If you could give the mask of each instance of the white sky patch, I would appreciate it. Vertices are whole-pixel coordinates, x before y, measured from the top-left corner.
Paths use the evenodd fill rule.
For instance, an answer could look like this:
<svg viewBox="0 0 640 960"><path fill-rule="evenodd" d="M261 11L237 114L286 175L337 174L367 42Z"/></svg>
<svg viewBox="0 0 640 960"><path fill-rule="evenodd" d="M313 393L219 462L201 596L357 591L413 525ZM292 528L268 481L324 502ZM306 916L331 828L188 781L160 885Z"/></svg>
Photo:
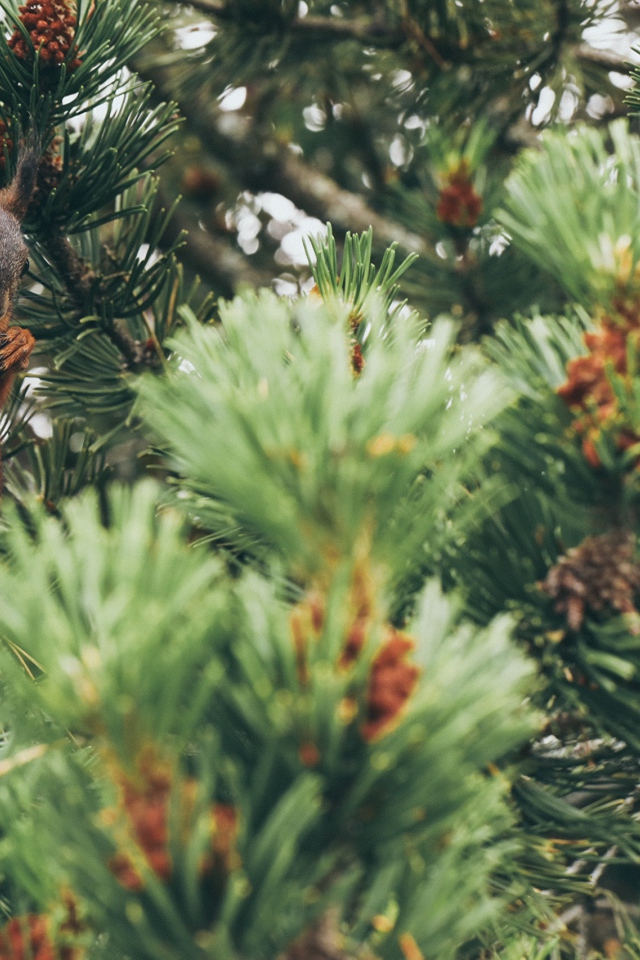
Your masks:
<svg viewBox="0 0 640 960"><path fill-rule="evenodd" d="M81 451L84 445L85 441L85 434L81 432L74 432L71 436L69 442L69 446L72 452L77 453Z"/></svg>
<svg viewBox="0 0 640 960"><path fill-rule="evenodd" d="M51 418L44 413L35 413L30 419L29 424L35 434L42 439L49 439L53 434Z"/></svg>
<svg viewBox="0 0 640 960"><path fill-rule="evenodd" d="M402 136L396 135L390 145L389 150L389 155L392 162L395 166L399 167L409 162L413 154L413 150Z"/></svg>
<svg viewBox="0 0 640 960"><path fill-rule="evenodd" d="M622 19L612 16L591 27L586 28L583 33L583 41L598 49L612 49L626 59L636 62L640 62L640 54L632 49L639 47L639 40L636 34L630 33L628 27Z"/></svg>
<svg viewBox="0 0 640 960"><path fill-rule="evenodd" d="M148 244L143 244L139 249L137 255L137 259L142 262L146 262L147 269L149 268L161 259L161 254L159 250L155 249L149 253L150 248Z"/></svg>
<svg viewBox="0 0 640 960"><path fill-rule="evenodd" d="M306 237L319 235L326 236L327 229L326 224L316 218L310 217L305 217L299 227L291 231L282 239L280 250L285 257L281 256L279 262L288 263L299 266L307 265L308 261L303 241Z"/></svg>
<svg viewBox="0 0 640 960"><path fill-rule="evenodd" d="M608 113L612 112L615 106L614 102L610 96L604 96L595 92L589 99L587 104L586 111L589 116L595 119L601 119Z"/></svg>
<svg viewBox="0 0 640 960"><path fill-rule="evenodd" d="M620 89L628 90L634 87L634 80L629 75L613 71L608 73L608 77L612 84Z"/></svg>
<svg viewBox="0 0 640 960"><path fill-rule="evenodd" d="M325 112L318 104L314 103L302 110L305 125L310 131L315 132L323 130L326 124L327 117Z"/></svg>
<svg viewBox="0 0 640 960"><path fill-rule="evenodd" d="M290 221L294 222L297 215L301 213L295 206L291 200L280 194L276 193L262 193L257 196L257 200L264 211L271 217L277 221L283 222Z"/></svg>
<svg viewBox="0 0 640 960"><path fill-rule="evenodd" d="M572 118L578 107L579 103L579 97L577 92L569 86L563 92L559 103L558 114L561 120L567 122Z"/></svg>
<svg viewBox="0 0 640 960"><path fill-rule="evenodd" d="M178 46L184 50L191 50L203 48L215 37L217 32L211 23L205 21L199 24L177 28L174 33Z"/></svg>
<svg viewBox="0 0 640 960"><path fill-rule="evenodd" d="M395 72L392 79L392 83L393 87L403 92L405 92L413 86L413 78L411 72L404 69L400 69Z"/></svg>
<svg viewBox="0 0 640 960"><path fill-rule="evenodd" d="M545 122L548 118L555 102L556 96L555 92L550 87L546 86L541 89L537 105L531 115L531 122L535 127Z"/></svg>
<svg viewBox="0 0 640 960"><path fill-rule="evenodd" d="M229 112L239 110L245 103L247 95L247 89L244 85L240 87L228 87L219 98L219 110Z"/></svg>
<svg viewBox="0 0 640 960"><path fill-rule="evenodd" d="M274 279L274 288L277 295L292 298L298 297L299 291L299 287L296 281L287 276Z"/></svg>

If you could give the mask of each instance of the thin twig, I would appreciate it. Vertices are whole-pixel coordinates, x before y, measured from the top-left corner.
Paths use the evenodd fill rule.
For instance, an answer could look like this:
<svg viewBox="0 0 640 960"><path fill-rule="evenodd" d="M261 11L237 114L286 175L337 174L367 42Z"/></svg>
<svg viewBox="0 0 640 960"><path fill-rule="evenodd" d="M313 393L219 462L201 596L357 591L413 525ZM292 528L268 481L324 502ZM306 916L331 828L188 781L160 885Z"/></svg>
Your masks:
<svg viewBox="0 0 640 960"><path fill-rule="evenodd" d="M85 310L90 309L91 296L96 292L97 277L93 270L79 255L73 247L67 237L61 234L52 234L43 241L53 264L65 283L68 291L81 309ZM119 350L129 368L134 369L144 362L145 352L144 345L138 342L121 326L115 324L101 327L104 333Z"/></svg>
<svg viewBox="0 0 640 960"><path fill-rule="evenodd" d="M96 279L93 271L74 249L66 236L57 233L48 235L44 242L48 253L55 267L61 275L74 299L82 306L87 305Z"/></svg>
<svg viewBox="0 0 640 960"><path fill-rule="evenodd" d="M450 65L442 57L433 43L410 13L407 0L400 0L400 8L402 16L402 25L404 32L408 39L412 40L420 46L436 64L442 70L448 69Z"/></svg>

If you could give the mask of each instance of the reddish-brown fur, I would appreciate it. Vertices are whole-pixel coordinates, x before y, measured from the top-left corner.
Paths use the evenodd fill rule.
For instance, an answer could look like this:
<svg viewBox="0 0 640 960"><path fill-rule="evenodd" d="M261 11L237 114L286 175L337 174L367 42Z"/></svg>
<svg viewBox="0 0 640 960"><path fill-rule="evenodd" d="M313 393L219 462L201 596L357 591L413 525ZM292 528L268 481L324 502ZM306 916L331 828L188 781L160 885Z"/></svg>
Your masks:
<svg viewBox="0 0 640 960"><path fill-rule="evenodd" d="M30 331L17 326L10 326L13 309L22 276L28 262L28 251L20 225L25 216L35 188L39 161L39 151L34 144L21 150L14 178L6 188L0 191L0 411L8 399L16 374L27 368L35 340ZM0 487L1 483L1 468L0 464Z"/></svg>

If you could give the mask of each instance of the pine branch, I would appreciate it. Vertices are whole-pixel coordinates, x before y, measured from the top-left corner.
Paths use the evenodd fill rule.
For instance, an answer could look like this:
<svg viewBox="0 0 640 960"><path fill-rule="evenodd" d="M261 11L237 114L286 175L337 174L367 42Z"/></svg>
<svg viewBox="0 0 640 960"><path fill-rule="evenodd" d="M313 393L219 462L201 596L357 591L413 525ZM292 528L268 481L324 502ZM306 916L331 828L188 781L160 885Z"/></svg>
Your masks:
<svg viewBox="0 0 640 960"><path fill-rule="evenodd" d="M378 16L349 19L329 16L311 15L293 18L287 25L288 31L302 38L331 40L354 39L368 46L381 47L392 50L398 48L411 39L426 51L441 69L446 69L448 65L436 47L416 22L406 12L406 5L402 5L403 25L393 26ZM629 73L630 62L614 51L594 48L585 43L573 49L578 61L622 73ZM232 21L237 19L237 12L224 0L190 0L188 5L194 9L222 21ZM564 36L564 9L560 3L558 17L559 22L553 44L556 49L563 46ZM184 6L184 0L169 0L178 5Z"/></svg>
<svg viewBox="0 0 640 960"><path fill-rule="evenodd" d="M54 265L63 279L69 291L79 306L83 307L88 304L92 288L96 278L94 273L88 265L78 254L72 246L67 237L61 234L51 234L44 242L45 247Z"/></svg>
<svg viewBox="0 0 640 960"><path fill-rule="evenodd" d="M183 98L177 102L181 112L206 147L219 159L231 168L236 178L248 189L255 191L266 190L280 192L311 215L332 224L336 233L365 232L372 226L377 245L387 246L395 242L403 250L426 255L428 251L425 239L373 210L361 196L343 188L327 175L315 169L288 149L269 139L258 140L254 129L247 138L235 139L221 132L217 125L215 114L198 103ZM148 64L136 64L135 69L143 78L153 80L162 98L169 93L169 82L165 72Z"/></svg>
<svg viewBox="0 0 640 960"><path fill-rule="evenodd" d="M44 239L44 246L68 291L80 309L84 311L90 308L90 298L96 290L97 276L89 266L78 254L64 235L56 234ZM103 325L101 329L121 353L128 368L135 369L148 361L146 345L133 339L123 325L113 325Z"/></svg>
<svg viewBox="0 0 640 960"><path fill-rule="evenodd" d="M374 211L362 197L343 188L325 174L318 171L286 149L279 151L267 176L254 175L252 179L256 187L267 190L267 183L271 182L276 189L290 197L296 204L324 221L329 221L340 231L364 232L371 226L378 242L385 245L395 242L406 251L426 254L427 246L423 238Z"/></svg>
<svg viewBox="0 0 640 960"><path fill-rule="evenodd" d="M287 29L294 34L321 39L355 39L367 45L383 46L392 49L400 46L406 39L406 34L401 28L391 26L377 17L365 17L352 19L315 15L295 17L287 25ZM238 20L238 12L222 0L190 0L189 4L192 8L222 21ZM182 0L171 0L173 2L182 4Z"/></svg>

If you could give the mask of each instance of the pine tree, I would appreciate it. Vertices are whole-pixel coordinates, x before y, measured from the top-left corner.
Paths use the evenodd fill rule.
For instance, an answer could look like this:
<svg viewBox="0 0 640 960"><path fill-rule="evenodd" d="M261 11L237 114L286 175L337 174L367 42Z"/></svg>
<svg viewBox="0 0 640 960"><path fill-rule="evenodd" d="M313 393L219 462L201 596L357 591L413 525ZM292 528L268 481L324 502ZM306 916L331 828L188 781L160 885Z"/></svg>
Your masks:
<svg viewBox="0 0 640 960"><path fill-rule="evenodd" d="M640 143L609 73L628 66L584 43L588 27L612 11L584 0L299 3L195 0L189 9L128 0L4 0L0 34L0 281L9 333L1 333L2 381L14 385L2 412L3 507L0 527L0 840L1 960L80 960L83 957L380 960L637 956L640 561L637 556ZM308 269L277 277L260 219L280 241L305 212L334 225L306 242ZM531 121L535 100L557 96L541 139ZM33 362L23 379L7 347L19 334ZM220 234L261 237L254 262ZM216 97L245 91L242 112L216 107ZM175 42L199 24L191 53Z"/></svg>

